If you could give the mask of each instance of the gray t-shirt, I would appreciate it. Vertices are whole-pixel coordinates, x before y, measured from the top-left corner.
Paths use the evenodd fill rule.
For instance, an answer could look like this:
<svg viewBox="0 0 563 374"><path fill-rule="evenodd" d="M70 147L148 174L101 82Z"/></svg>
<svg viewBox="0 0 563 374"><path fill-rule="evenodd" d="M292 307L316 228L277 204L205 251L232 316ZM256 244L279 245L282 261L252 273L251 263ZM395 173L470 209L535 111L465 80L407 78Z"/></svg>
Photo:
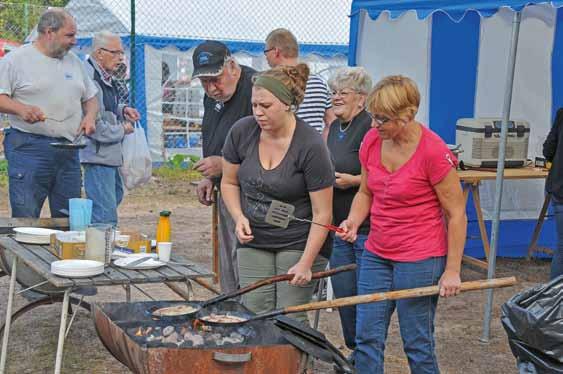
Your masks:
<svg viewBox="0 0 563 374"><path fill-rule="evenodd" d="M48 119L43 122L29 124L16 115L9 115L9 122L12 127L25 132L54 137L63 137L72 140L76 134L82 118L82 103L96 95L97 90L93 82L84 72L82 63L76 55L70 52L61 59L48 57L42 53L32 44L27 44L10 53L0 60L0 94L5 94L15 100L24 104L37 106L43 111L46 117L61 121L62 123Z"/></svg>
<svg viewBox="0 0 563 374"><path fill-rule="evenodd" d="M296 128L288 150L280 164L272 170L263 169L259 159L258 147L261 130L253 117L249 116L241 119L234 124L226 139L223 150L223 156L228 162L240 165L238 173L242 211L249 220L254 238L251 242L243 245L247 247L276 251L281 250L304 250L311 224L293 220L286 229L273 226L265 222L265 216L272 200L278 200L295 206L294 217L312 219L312 208L309 193L333 186L334 180L334 171L328 150L320 134L298 117ZM330 238L327 238L320 253L328 259L332 245Z"/></svg>

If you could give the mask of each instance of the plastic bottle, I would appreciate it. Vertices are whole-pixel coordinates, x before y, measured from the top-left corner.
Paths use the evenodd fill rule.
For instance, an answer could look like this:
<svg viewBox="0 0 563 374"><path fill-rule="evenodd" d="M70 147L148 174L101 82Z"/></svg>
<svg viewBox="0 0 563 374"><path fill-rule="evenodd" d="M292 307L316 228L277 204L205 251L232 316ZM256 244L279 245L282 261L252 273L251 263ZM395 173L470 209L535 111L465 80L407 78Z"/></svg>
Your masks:
<svg viewBox="0 0 563 374"><path fill-rule="evenodd" d="M171 242L171 229L170 216L171 212L166 210L160 212L159 220L158 221L156 235L156 239L157 243L160 242Z"/></svg>

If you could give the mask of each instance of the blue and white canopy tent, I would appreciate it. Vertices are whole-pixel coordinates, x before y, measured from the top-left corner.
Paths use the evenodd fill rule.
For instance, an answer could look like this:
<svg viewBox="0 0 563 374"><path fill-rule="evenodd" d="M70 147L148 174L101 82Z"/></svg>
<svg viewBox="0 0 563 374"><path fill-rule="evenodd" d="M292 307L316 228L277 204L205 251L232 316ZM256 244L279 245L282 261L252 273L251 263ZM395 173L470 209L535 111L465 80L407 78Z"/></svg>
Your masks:
<svg viewBox="0 0 563 374"><path fill-rule="evenodd" d="M418 119L440 135L448 143L455 143L455 123L459 117L496 117L527 120L532 125L528 158L540 157L543 142L548 133L557 108L563 106L563 10L559 8L563 2L492 0L475 1L385 0L352 0L349 64L365 66L376 80L391 73L407 75L416 81L423 96ZM501 256L524 256L543 199L543 181L506 181L501 191L503 175L499 175L496 182L484 183L480 191L486 218L494 220L489 277L494 273L494 259L496 246ZM553 222L548 221L543 230L541 242L550 246L555 244ZM469 240L465 251L471 254L483 254L481 245ZM492 296L491 292L486 311L484 340L488 340L488 333ZM476 223L469 227L469 236L478 236ZM497 236L499 215L504 219L501 233ZM475 213L468 210L469 221L474 221ZM501 157L505 153L501 144Z"/></svg>
<svg viewBox="0 0 563 374"><path fill-rule="evenodd" d="M194 48L204 40L216 39L225 42L240 62L260 70L268 68L263 55L265 38L270 31L278 27L288 28L295 34L300 44L300 56L316 71L346 64L348 48L348 16L351 0L311 0L306 2L291 0L271 2L267 5L251 0L216 0L212 1L200 0L193 1L175 0L135 0L135 11L135 67L131 74L135 81L136 106L140 109L143 126L146 130L153 160L160 161L163 155L163 80L163 64L167 65L169 75L179 77L185 95L187 86L193 86L188 78L191 74L191 56ZM129 55L131 48L131 0L71 0L65 8L77 19L80 54L88 53L93 33L105 29L120 34ZM183 104L173 104L174 111ZM316 13L313 23L311 16Z"/></svg>

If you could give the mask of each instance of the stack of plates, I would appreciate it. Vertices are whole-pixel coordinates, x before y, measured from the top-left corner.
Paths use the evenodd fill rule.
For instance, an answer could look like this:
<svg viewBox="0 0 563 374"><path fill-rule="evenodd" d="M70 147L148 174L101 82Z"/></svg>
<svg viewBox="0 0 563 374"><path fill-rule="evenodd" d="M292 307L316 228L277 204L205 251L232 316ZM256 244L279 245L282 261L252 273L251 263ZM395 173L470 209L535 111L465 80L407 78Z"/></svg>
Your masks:
<svg viewBox="0 0 563 374"><path fill-rule="evenodd" d="M70 277L79 278L95 276L104 273L104 263L96 261L88 260L81 260L73 259L71 260L66 260L56 261L51 264L51 273L59 276L66 277Z"/></svg>
<svg viewBox="0 0 563 374"><path fill-rule="evenodd" d="M61 231L43 228L31 227L21 227L19 228L15 228L12 230L16 232L15 240L19 242L31 244L50 244L50 235L54 233L60 233Z"/></svg>

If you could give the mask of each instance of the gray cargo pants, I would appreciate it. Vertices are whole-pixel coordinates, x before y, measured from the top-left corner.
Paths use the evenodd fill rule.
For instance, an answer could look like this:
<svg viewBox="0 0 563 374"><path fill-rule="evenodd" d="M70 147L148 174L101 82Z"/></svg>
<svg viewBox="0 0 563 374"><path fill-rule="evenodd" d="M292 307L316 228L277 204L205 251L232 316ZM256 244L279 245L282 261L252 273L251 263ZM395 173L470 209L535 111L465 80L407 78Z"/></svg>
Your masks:
<svg viewBox="0 0 563 374"><path fill-rule="evenodd" d="M217 201L219 219L218 228L219 250L219 270L220 274L219 279L222 293L226 293L238 290L239 282L236 245L237 247L237 239L235 233L235 223L231 217L219 192Z"/></svg>

